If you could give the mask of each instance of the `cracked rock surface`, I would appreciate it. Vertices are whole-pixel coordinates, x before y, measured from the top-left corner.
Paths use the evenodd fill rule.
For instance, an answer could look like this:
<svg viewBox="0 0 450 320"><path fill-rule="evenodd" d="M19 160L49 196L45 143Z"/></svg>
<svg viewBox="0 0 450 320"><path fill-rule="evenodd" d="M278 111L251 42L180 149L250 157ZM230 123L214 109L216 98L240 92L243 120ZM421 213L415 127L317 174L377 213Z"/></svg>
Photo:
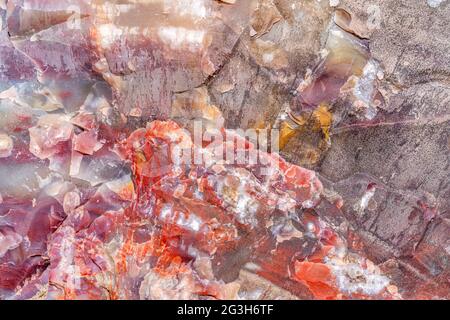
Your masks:
<svg viewBox="0 0 450 320"><path fill-rule="evenodd" d="M244 0L228 1L206 0L0 0L0 299L450 299L450 2L425 0ZM256 153L255 163L244 156Z"/></svg>

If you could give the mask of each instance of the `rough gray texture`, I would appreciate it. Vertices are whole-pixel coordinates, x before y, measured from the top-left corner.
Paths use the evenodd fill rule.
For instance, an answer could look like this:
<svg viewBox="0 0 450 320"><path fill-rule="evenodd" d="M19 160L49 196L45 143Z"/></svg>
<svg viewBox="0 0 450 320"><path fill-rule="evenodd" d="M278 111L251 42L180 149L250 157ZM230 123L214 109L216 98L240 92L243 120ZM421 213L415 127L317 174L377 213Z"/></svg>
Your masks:
<svg viewBox="0 0 450 320"><path fill-rule="evenodd" d="M335 119L332 130L330 149L320 150L321 161L311 167L318 171L325 180L330 180L329 186L343 197L344 203L342 214L363 240L373 258L380 262L394 261L397 268L414 275L409 282L412 287L419 275L438 286L431 277L447 277L449 268L448 253L450 243L448 217L450 206L450 40L450 3L446 0L437 8L430 7L426 1L377 1L345 0L340 2L337 10L343 9L352 16L348 31L368 40L372 57L380 63L383 74L379 76L379 89L385 102L380 108L378 116L372 121L365 122L348 115L348 105L339 100L334 107ZM293 90L308 68L313 69L318 60L328 26L326 13L319 17L315 11L309 11L310 19L292 16L286 1L274 1L283 17L263 38L274 42L288 52L290 67L283 73L255 63L245 45L249 40L242 40L235 53L210 84L210 92L216 103L222 110L230 127L252 127L262 119L273 123L277 115L290 105L289 90ZM370 183L378 184L370 208L361 214L355 209ZM305 142L284 152L288 160L305 166L304 155ZM419 207L422 202L436 208L438 215L430 222L425 219L423 209ZM422 247L432 241L436 249L429 261L420 257ZM235 83L232 91L221 93L218 89L222 83ZM315 32L302 33L309 27ZM307 146L312 136L305 136ZM309 9L314 5L306 2Z"/></svg>

